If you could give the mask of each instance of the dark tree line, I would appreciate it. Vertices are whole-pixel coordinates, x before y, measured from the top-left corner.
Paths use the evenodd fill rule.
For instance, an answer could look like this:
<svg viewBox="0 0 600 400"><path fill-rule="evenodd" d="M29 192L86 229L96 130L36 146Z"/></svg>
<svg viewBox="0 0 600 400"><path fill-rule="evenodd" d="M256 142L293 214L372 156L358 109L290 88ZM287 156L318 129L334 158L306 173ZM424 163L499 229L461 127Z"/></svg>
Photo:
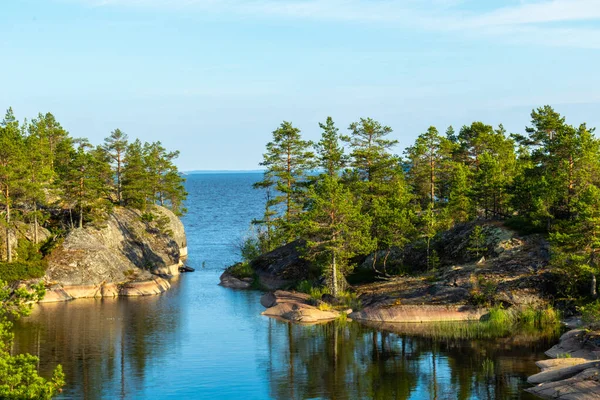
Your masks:
<svg viewBox="0 0 600 400"><path fill-rule="evenodd" d="M337 291L339 277L350 270L352 257L373 253L383 255L383 260L374 259L373 268L385 268L387 257L393 247L401 248L410 242L421 241L427 249L428 264L435 265L436 255L430 249L431 240L439 233L459 223L485 219L505 219L526 229L549 234L554 254L553 262L568 287L591 277L595 297L595 280L600 260L600 142L586 125L573 126L548 105L532 111L530 124L522 134L508 134L502 125L496 127L480 122L464 125L457 133L451 126L442 134L433 126L418 136L414 144L406 149L401 157L392 152L397 141L392 138L392 129L367 117L349 125L347 134L340 134L331 117L321 124L322 137L318 144L303 140L300 131L289 122L282 123L267 146L262 164L265 168L264 179L254 186L267 191L267 199L264 217L253 222L258 226L258 244L262 253L299 238L307 240L307 256L322 267L333 293Z"/></svg>

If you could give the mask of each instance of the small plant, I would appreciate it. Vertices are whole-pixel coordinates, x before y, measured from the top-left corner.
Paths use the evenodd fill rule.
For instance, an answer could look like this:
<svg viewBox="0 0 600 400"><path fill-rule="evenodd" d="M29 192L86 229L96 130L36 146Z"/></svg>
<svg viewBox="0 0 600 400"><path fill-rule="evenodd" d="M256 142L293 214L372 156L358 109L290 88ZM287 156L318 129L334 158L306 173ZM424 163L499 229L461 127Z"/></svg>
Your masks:
<svg viewBox="0 0 600 400"><path fill-rule="evenodd" d="M495 366L493 360L486 358L482 363L482 371L484 375L488 378L492 378L495 374Z"/></svg>
<svg viewBox="0 0 600 400"><path fill-rule="evenodd" d="M557 354L556 358L563 359L573 358L571 357L573 356L569 353L561 353Z"/></svg>
<svg viewBox="0 0 600 400"><path fill-rule="evenodd" d="M142 213L141 217L140 217L142 222L146 223L150 223L155 220L155 216L153 213L149 212L144 212L146 213Z"/></svg>
<svg viewBox="0 0 600 400"><path fill-rule="evenodd" d="M311 287L308 294L309 294L311 300L315 301L321 301L323 295L326 294L330 294L330 292L329 288L325 287Z"/></svg>
<svg viewBox="0 0 600 400"><path fill-rule="evenodd" d="M595 301L584 306L579 307L578 309L582 316L582 321L587 324L594 326L600 324L600 300Z"/></svg>
<svg viewBox="0 0 600 400"><path fill-rule="evenodd" d="M310 281L306 280L303 280L297 284L296 289L299 292L303 293L310 294L311 289L313 289L313 286Z"/></svg>
<svg viewBox="0 0 600 400"><path fill-rule="evenodd" d="M360 310L362 307L361 301L358 298L356 293L348 291L342 291L338 293L338 298L340 306L354 310L352 311Z"/></svg>
<svg viewBox="0 0 600 400"><path fill-rule="evenodd" d="M318 305L318 309L322 311L332 311L333 309L333 308L330 304L323 302L322 302Z"/></svg>
<svg viewBox="0 0 600 400"><path fill-rule="evenodd" d="M348 317L346 313L342 311L336 319L336 321L340 326L344 326L346 325L348 321Z"/></svg>
<svg viewBox="0 0 600 400"><path fill-rule="evenodd" d="M497 291L497 283L492 280L488 280L483 277L477 277L471 276L470 280L472 287L470 294L470 302L475 305L480 306L487 306L491 305L495 303L495 295Z"/></svg>
<svg viewBox="0 0 600 400"><path fill-rule="evenodd" d="M469 247L467 247L467 251L469 251L472 256L478 258L482 255L487 251L487 247L485 246L486 238L485 233L483 229L480 225L476 225L473 230L469 238Z"/></svg>
<svg viewBox="0 0 600 400"><path fill-rule="evenodd" d="M230 274L236 278L241 279L252 277L254 276L254 271L251 267L249 263L245 262L241 262L234 265L228 268L227 270Z"/></svg>

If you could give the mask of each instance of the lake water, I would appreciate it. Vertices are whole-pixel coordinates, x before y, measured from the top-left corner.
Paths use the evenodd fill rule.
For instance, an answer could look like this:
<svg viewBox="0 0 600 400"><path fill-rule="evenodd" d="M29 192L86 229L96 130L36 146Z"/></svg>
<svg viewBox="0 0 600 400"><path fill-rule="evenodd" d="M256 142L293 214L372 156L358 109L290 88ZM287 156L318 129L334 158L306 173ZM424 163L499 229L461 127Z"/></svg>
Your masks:
<svg viewBox="0 0 600 400"><path fill-rule="evenodd" d="M184 219L189 245L189 264L198 271L175 279L171 290L159 296L77 301L37 306L33 315L17 323L15 351L39 355L41 374L48 374L60 362L68 379L61 399L298 399L312 398L349 399L366 398L389 399L503 399L531 398L522 390L527 376L537 372L534 362L542 358L550 343L521 336L497 341L458 340L432 340L418 335L377 330L354 323L311 326L292 325L261 316L260 293L252 291L236 291L217 286L222 269L237 259L235 245L247 230L251 219L262 215L263 201L262 193L251 188L252 183L260 179L260 174L208 174L188 176L188 212ZM486 373L485 363L493 365L493 374Z"/></svg>

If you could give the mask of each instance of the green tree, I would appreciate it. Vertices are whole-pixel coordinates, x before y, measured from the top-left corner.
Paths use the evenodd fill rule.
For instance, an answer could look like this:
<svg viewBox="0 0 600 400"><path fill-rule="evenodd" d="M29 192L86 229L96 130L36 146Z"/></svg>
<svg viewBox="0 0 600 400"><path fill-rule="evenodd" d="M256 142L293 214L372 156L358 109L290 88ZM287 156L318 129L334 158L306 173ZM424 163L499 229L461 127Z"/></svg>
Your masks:
<svg viewBox="0 0 600 400"><path fill-rule="evenodd" d="M439 134L436 128L432 126L417 138L414 145L406 149L405 154L407 155L409 164L408 173L408 178L418 201L422 208L426 208L429 203L434 204L435 209L438 202L445 201L441 192L441 189L446 186L449 179L448 172L450 168L452 146L450 141Z"/></svg>
<svg viewBox="0 0 600 400"><path fill-rule="evenodd" d="M17 121L11 108L9 108L0 126L0 178L1 200L4 204L4 220L6 247L6 258L7 262L12 262L12 254L11 243L12 231L11 227L12 219L12 206L16 192L23 182L24 172L23 157L24 153L23 138Z"/></svg>
<svg viewBox="0 0 600 400"><path fill-rule="evenodd" d="M168 152L162 145L160 141L155 143L144 143L144 159L148 182L152 191L152 197L151 202L170 208L176 215L180 215L186 211L182 206L187 194L183 184L185 180L179 173L173 161L179 156L179 151Z"/></svg>
<svg viewBox="0 0 600 400"><path fill-rule="evenodd" d="M121 206L123 202L122 195L122 172L125 155L128 145L128 136L119 129L116 130L112 131L110 136L104 139L104 144L103 148L111 158L111 164L113 167L115 177L116 193L117 203Z"/></svg>
<svg viewBox="0 0 600 400"><path fill-rule="evenodd" d="M263 180L255 184L254 187L263 189L270 188L276 194L270 203L271 207L267 209L267 213L278 212L282 208L283 218L276 218L276 224L282 231L284 241L289 241L295 237L294 224L299 218L306 200L306 191L309 181L309 173L316 165L314 155L309 149L313 143L303 140L299 129L295 127L289 122L284 121L273 133L273 140L266 145L266 151L263 155L263 160L260 165L266 167Z"/></svg>
<svg viewBox="0 0 600 400"><path fill-rule="evenodd" d="M471 219L474 214L471 196L471 181L470 176L472 172L470 170L465 164L458 162L453 162L451 175L449 185L450 187L447 208L448 215L452 222L453 223L458 223L465 222Z"/></svg>
<svg viewBox="0 0 600 400"><path fill-rule="evenodd" d="M65 382L61 365L56 368L51 379L47 380L38 375L37 368L38 358L28 354L11 355L11 351L14 337L11 331L12 325L12 320L29 314L33 303L42 298L44 294L44 287L40 284L32 287L30 292L24 288L13 290L4 282L0 282L0 398L7 399L50 399L60 391Z"/></svg>
<svg viewBox="0 0 600 400"><path fill-rule="evenodd" d="M65 199L69 205L69 209L75 209L78 214L78 221L77 226L82 229L84 222L84 213L89 212L95 215L101 214L106 208L107 204L107 197L109 189L107 179L109 179L110 167L104 153L98 149L93 149L90 143L85 139L76 139L77 148L72 153L68 171L63 182L65 193Z"/></svg>
<svg viewBox="0 0 600 400"><path fill-rule="evenodd" d="M54 176L54 172L52 166L54 156L50 147L46 145L48 143L47 130L47 122L44 116L40 114L38 118L31 121L28 127L28 134L24 140L24 144L26 151L24 157L26 174L28 179L25 180L22 188L25 194L26 199L31 205L31 211L29 216L33 225L34 244L38 244L39 240L39 227L41 220L43 223L44 215L40 210L40 206L46 206L46 195L45 191L50 188Z"/></svg>
<svg viewBox="0 0 600 400"><path fill-rule="evenodd" d="M563 281L561 286L567 289L567 294L573 296L577 294L577 285L588 278L591 283L589 295L593 298L597 298L597 285L596 278L600 270L600 187L590 184L585 189L574 206L577 215L575 219L563 222L557 225L555 231L551 233L550 238L553 245L553 263Z"/></svg>
<svg viewBox="0 0 600 400"><path fill-rule="evenodd" d="M128 145L125 155L125 161L122 173L122 195L124 204L128 206L133 207L140 210L145 211L149 203L153 203L151 199L154 194L150 183L149 175L146 169L146 156L144 147L141 140L137 139Z"/></svg>
<svg viewBox="0 0 600 400"><path fill-rule="evenodd" d="M477 258L487 250L487 247L485 246L486 236L484 231L481 225L476 225L473 229L469 237L469 247L466 249Z"/></svg>
<svg viewBox="0 0 600 400"><path fill-rule="evenodd" d="M318 166L324 170L326 174L332 177L337 177L342 169L346 167L349 158L344 153L344 149L340 143L341 136L331 117L328 116L325 123L319 123L322 133L321 140L315 145L316 155L317 153Z"/></svg>
<svg viewBox="0 0 600 400"><path fill-rule="evenodd" d="M359 183L359 192L362 198L366 211L371 207L372 198L377 195L378 185L386 180L394 170L398 163L398 159L389 151L399 142L386 138L392 133L392 129L387 126L383 126L378 122L370 118L362 118L357 122L351 123L349 127L350 134L342 138L349 144L351 151L351 165L355 170L355 175Z"/></svg>
<svg viewBox="0 0 600 400"><path fill-rule="evenodd" d="M329 286L333 295L337 296L340 283L343 277L352 267L347 261L358 254L367 254L375 249L375 242L370 236L370 228L371 222L369 217L361 213L361 203L355 201L353 195L341 184L337 178L325 175L315 187L310 188L308 193L309 205L301 225L304 236L307 240L307 258L314 261L322 266L328 278Z"/></svg>
<svg viewBox="0 0 600 400"><path fill-rule="evenodd" d="M383 261L383 272L387 275L387 260L393 247L402 248L414 238L416 228L414 227L415 214L411 203L412 199L412 195L405 181L402 169L398 167L394 176L385 185L384 190L382 195L375 198L373 202L373 216L372 233L377 245L377 249L384 252ZM376 272L380 272L376 270L377 259L377 252L374 253L372 269Z"/></svg>

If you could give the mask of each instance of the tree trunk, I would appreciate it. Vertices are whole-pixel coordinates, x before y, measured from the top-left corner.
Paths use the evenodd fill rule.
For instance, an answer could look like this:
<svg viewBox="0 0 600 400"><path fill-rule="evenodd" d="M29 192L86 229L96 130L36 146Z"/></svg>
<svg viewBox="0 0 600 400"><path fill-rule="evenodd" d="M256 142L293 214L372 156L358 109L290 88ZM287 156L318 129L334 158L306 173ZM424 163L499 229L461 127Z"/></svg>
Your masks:
<svg viewBox="0 0 600 400"><path fill-rule="evenodd" d="M6 204L6 236L7 262L12 262L12 250L10 244L10 232L11 234L10 227L11 220L10 216L11 214L10 207L10 194L8 185L5 190Z"/></svg>
<svg viewBox="0 0 600 400"><path fill-rule="evenodd" d="M122 195L121 174L121 154L122 153L118 152L117 157L117 169L116 173L117 185L117 200L119 205L122 205Z"/></svg>
<svg viewBox="0 0 600 400"><path fill-rule="evenodd" d="M83 227L83 208L81 204L79 206L79 221L78 225L80 229L81 228Z"/></svg>
<svg viewBox="0 0 600 400"><path fill-rule="evenodd" d="M38 245L38 226L37 207L37 203L35 200L33 204L34 212L34 233L33 231L34 237L34 244Z"/></svg>
<svg viewBox="0 0 600 400"><path fill-rule="evenodd" d="M332 252L332 278L333 282L332 289L332 295L336 298L337 298L338 292L338 288L337 269L335 252Z"/></svg>
<svg viewBox="0 0 600 400"><path fill-rule="evenodd" d="M391 249L388 247L386 251L386 253L384 257L383 266L383 271L386 276L387 274L387 270L386 263L387 265L387 260L391 252Z"/></svg>
<svg viewBox="0 0 600 400"><path fill-rule="evenodd" d="M596 275L594 274L592 274L591 287L591 296L594 300L595 299L598 297L597 292L597 282Z"/></svg>

